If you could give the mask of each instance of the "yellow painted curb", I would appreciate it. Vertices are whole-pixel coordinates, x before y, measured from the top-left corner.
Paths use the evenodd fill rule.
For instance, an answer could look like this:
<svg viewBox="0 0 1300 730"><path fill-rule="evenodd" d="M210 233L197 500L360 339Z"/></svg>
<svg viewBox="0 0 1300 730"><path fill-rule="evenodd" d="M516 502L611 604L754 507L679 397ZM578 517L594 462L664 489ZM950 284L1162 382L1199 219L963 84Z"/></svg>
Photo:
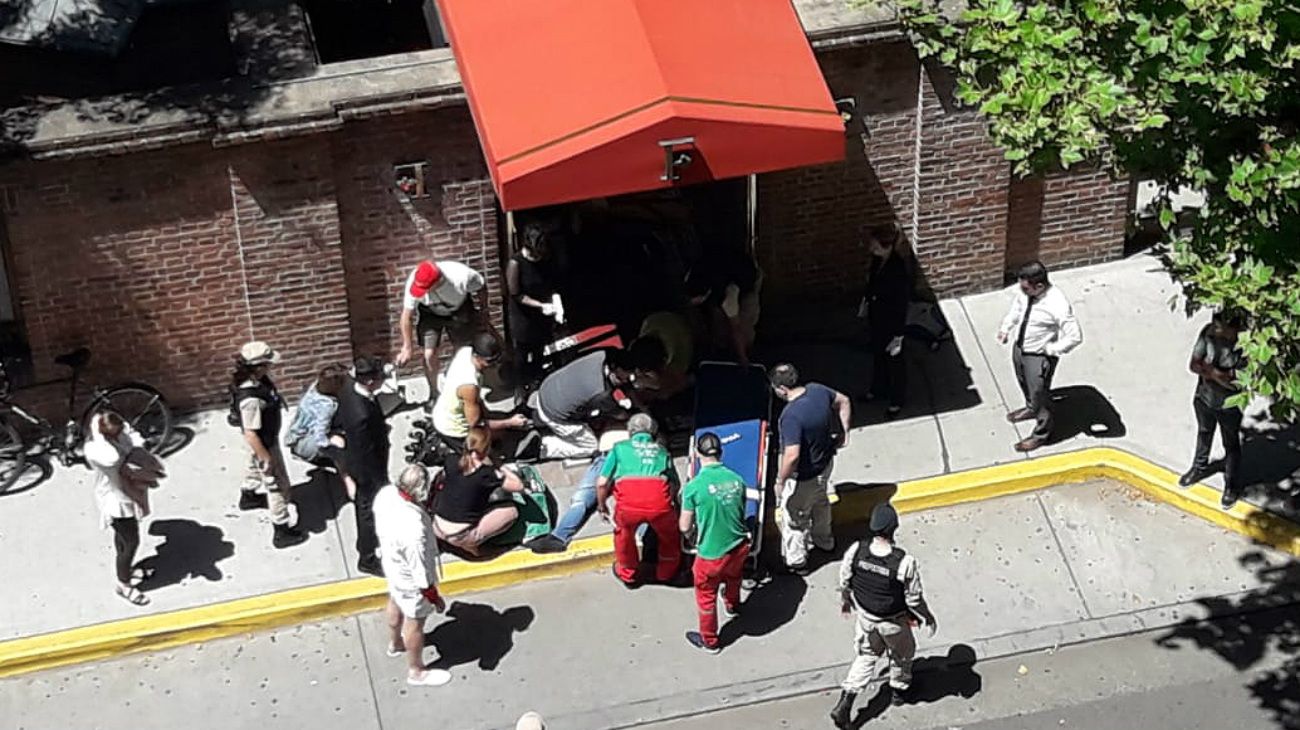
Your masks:
<svg viewBox="0 0 1300 730"><path fill-rule="evenodd" d="M1200 484L1187 489L1178 488L1175 474L1130 453L1108 447L1082 450L901 483L897 490L861 490L844 493L835 509L839 521L861 521L875 503L888 499L902 512L914 512L1022 493L1057 485L1105 478L1126 483L1152 497L1216 524L1288 553L1300 557L1300 525L1241 501L1229 511L1219 507L1219 492ZM7 641L0 643L0 677L214 639L380 608L385 600L385 583L378 578L343 581ZM575 541L564 554L540 556L519 549L486 563L448 563L441 587L447 595L481 591L604 567L612 555L612 536L606 535Z"/></svg>

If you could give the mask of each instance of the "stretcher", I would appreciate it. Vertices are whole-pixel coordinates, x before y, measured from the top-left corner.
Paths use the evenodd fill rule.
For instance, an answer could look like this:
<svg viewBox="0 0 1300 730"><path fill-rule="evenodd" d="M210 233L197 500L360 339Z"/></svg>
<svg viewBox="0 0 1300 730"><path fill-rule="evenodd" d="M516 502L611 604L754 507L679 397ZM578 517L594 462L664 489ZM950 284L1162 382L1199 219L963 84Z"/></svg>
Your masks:
<svg viewBox="0 0 1300 730"><path fill-rule="evenodd" d="M745 518L751 537L751 548L747 568L752 576L757 570L762 546L765 509L768 490L769 436L771 409L771 392L765 369L758 365L742 366L734 363L704 362L699 366L696 376L694 422L689 452L688 469L691 478L699 471L699 460L695 448L696 441L705 431L718 435L723 447L722 462L746 481Z"/></svg>

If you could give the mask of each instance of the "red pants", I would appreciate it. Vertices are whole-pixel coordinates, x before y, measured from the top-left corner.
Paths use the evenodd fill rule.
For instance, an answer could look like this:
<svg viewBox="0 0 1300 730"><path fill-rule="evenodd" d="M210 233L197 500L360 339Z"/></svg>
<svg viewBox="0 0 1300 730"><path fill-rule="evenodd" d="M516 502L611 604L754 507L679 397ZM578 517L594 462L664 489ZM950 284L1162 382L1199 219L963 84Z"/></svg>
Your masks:
<svg viewBox="0 0 1300 730"><path fill-rule="evenodd" d="M718 642L718 620L716 606L719 585L725 584L724 601L727 608L734 609L740 604L743 567L749 552L749 545L746 541L720 558L712 560L696 557L693 568L695 592L699 616L700 633L706 646L716 646Z"/></svg>
<svg viewBox="0 0 1300 730"><path fill-rule="evenodd" d="M636 542L636 533L642 524L648 524L658 537L658 560L656 568L656 578L663 583L675 577L680 562L681 546L677 514L670 508L653 511L637 510L616 506L613 517L614 531L615 568L618 578L629 583L634 581L640 561L640 556Z"/></svg>

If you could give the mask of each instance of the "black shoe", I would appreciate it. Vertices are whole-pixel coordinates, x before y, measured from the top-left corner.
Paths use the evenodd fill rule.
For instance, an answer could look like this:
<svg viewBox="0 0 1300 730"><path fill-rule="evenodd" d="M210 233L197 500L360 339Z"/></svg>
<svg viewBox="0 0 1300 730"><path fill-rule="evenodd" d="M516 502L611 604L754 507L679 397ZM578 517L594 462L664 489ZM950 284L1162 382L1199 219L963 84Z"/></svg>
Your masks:
<svg viewBox="0 0 1300 730"><path fill-rule="evenodd" d="M552 534L546 534L528 542L526 546L535 554L549 554L562 553L567 550L567 543Z"/></svg>
<svg viewBox="0 0 1300 730"><path fill-rule="evenodd" d="M900 707L910 703L910 690L901 690L891 686L891 695L890 704L894 707Z"/></svg>
<svg viewBox="0 0 1300 730"><path fill-rule="evenodd" d="M692 646L704 652L715 655L720 653L721 649L720 645L715 644L711 646L705 643L704 639L700 633L696 631L688 631L685 635L687 642Z"/></svg>
<svg viewBox="0 0 1300 730"><path fill-rule="evenodd" d="M295 527L278 524L274 526L273 545L276 549L281 549L300 544L307 540L307 535L303 532Z"/></svg>
<svg viewBox="0 0 1300 730"><path fill-rule="evenodd" d="M1180 477L1178 482L1181 487L1188 487L1201 481L1211 474L1208 469L1197 467L1193 467Z"/></svg>
<svg viewBox="0 0 1300 730"><path fill-rule="evenodd" d="M248 511L268 508L268 501L266 495L252 491L241 491L238 507L241 511Z"/></svg>
<svg viewBox="0 0 1300 730"><path fill-rule="evenodd" d="M902 407L897 405L890 405L885 412L885 419L889 421L895 420L901 414Z"/></svg>
<svg viewBox="0 0 1300 730"><path fill-rule="evenodd" d="M734 618L740 616L743 610L743 604L738 604L733 607L728 607L724 602L720 602L719 605L722 611L726 616Z"/></svg>
<svg viewBox="0 0 1300 730"><path fill-rule="evenodd" d="M797 564L798 565L787 566L789 573L799 576L803 576L805 577L811 574L811 570L807 563Z"/></svg>
<svg viewBox="0 0 1300 730"><path fill-rule="evenodd" d="M1223 509L1231 509L1240 498L1240 495L1238 491L1225 488L1221 498L1221 505Z"/></svg>
<svg viewBox="0 0 1300 730"><path fill-rule="evenodd" d="M830 714L830 718L835 726L841 730L846 730L851 727L851 715L854 702L856 698L856 693L841 691L838 701L834 708Z"/></svg>
<svg viewBox="0 0 1300 730"><path fill-rule="evenodd" d="M359 560L356 567L359 572L371 575L377 577L384 577L382 565L378 559L372 559L370 560Z"/></svg>
<svg viewBox="0 0 1300 730"><path fill-rule="evenodd" d="M520 440L516 448L514 460L524 462L536 461L541 457L542 437L539 431L532 430Z"/></svg>

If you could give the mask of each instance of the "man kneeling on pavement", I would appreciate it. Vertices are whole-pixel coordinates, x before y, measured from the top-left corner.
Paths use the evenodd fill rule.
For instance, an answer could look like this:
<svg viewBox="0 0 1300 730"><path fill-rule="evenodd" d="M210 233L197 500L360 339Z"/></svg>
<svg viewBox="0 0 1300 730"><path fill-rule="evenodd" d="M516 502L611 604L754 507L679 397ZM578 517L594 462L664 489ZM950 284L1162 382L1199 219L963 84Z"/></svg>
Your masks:
<svg viewBox="0 0 1300 730"><path fill-rule="evenodd" d="M638 413L628 420L630 439L616 444L606 458L597 485L597 508L606 519L610 518L608 500L611 494L617 498L613 515L615 560L613 570L618 579L629 587L636 587L640 556L636 542L637 531L646 524L657 536L658 554L655 576L659 582L672 582L680 566L681 548L675 501L680 482L669 452L655 440L656 424L648 414Z"/></svg>
<svg viewBox="0 0 1300 730"><path fill-rule="evenodd" d="M844 617L856 612L855 641L856 656L843 683L839 699L830 716L837 728L851 728L851 713L856 696L883 678L881 662L887 660L889 665L888 682L892 692L892 704L902 705L911 686L913 661L916 647L912 629L919 622L926 623L932 635L937 631L937 623L924 598L917 560L893 543L899 523L897 512L888 504L880 504L872 511L869 524L870 538L854 543L843 556L839 572L839 585L842 600L841 611Z"/></svg>

